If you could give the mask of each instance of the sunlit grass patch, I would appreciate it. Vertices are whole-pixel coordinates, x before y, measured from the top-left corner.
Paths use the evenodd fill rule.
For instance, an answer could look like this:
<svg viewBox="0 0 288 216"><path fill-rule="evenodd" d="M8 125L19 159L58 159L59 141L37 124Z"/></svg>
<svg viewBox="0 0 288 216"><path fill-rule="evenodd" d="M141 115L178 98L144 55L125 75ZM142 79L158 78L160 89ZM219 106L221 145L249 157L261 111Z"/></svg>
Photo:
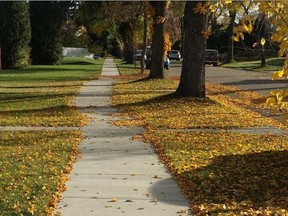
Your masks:
<svg viewBox="0 0 288 216"><path fill-rule="evenodd" d="M269 58L267 59L266 60L266 66L262 67L261 66L261 62L260 60L254 61L249 61L235 62L222 65L222 66L231 68L240 69L250 70L257 71L261 71L265 70L270 71L275 71L280 69L284 64L285 58Z"/></svg>
<svg viewBox="0 0 288 216"><path fill-rule="evenodd" d="M268 120L258 114L234 105L230 102L228 98L220 94L213 94L214 90L211 88L211 92L206 99L188 98L178 98L171 94L177 88L177 81L171 80L144 80L144 81L120 83L114 87L113 99L114 103L121 106L125 111L131 115L138 125L141 120L143 125L149 125L149 127L157 128L159 127L179 129L190 128L234 128L245 127L266 126ZM132 125L135 123L131 119L117 122L120 124Z"/></svg>
<svg viewBox="0 0 288 216"><path fill-rule="evenodd" d="M123 76L130 76L137 75L139 78L140 72L141 74L140 62L138 61L137 60L136 64L128 64L123 61L120 59L114 59L115 63L116 62L119 73ZM146 76L147 76L147 72L146 70L144 74L141 75Z"/></svg>
<svg viewBox="0 0 288 216"><path fill-rule="evenodd" d="M22 70L1 70L0 75L0 126L78 126L85 124L86 118L72 107L72 101L84 82L90 80L98 78L103 64L103 59L95 60L80 58L64 58L61 65L50 66L44 65L30 66Z"/></svg>
<svg viewBox="0 0 288 216"><path fill-rule="evenodd" d="M7 131L0 132L0 153L1 157L0 162L0 198L1 196L0 207L1 215L5 216L18 215L46 215L53 210L60 196L60 192L65 189L66 174L70 171L72 163L78 153L76 145L81 141L81 135L80 131Z"/></svg>

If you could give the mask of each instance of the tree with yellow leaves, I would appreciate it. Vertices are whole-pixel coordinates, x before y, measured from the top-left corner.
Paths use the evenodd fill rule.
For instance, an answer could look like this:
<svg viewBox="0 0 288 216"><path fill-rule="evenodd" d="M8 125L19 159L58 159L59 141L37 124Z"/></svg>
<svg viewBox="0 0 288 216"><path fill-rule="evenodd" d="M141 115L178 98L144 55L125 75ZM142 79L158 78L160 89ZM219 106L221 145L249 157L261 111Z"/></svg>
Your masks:
<svg viewBox="0 0 288 216"><path fill-rule="evenodd" d="M264 14L266 18L270 20L275 30L271 36L271 40L277 43L279 46L278 57L285 57L285 61L283 66L280 70L275 72L272 78L273 80L278 79L287 79L288 75L288 54L287 56L288 48L288 36L287 32L288 26L288 1L287 0L283 1L266 1L254 2L255 6L259 7L259 11ZM283 111L287 105L288 89L280 90L271 92L271 96L267 100L267 104L275 107L275 110ZM251 19L246 17L241 23L242 25L238 26L234 31L235 34L233 38L236 40L243 39L243 32L251 32L251 26L250 28ZM263 47L266 41L263 37L260 42ZM283 115L287 120L288 114L287 113Z"/></svg>

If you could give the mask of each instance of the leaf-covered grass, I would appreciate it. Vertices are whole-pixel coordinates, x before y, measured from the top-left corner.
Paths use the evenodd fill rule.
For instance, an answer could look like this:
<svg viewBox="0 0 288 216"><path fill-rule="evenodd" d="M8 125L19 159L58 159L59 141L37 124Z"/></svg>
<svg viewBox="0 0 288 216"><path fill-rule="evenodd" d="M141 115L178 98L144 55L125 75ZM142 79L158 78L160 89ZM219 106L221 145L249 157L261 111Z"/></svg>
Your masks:
<svg viewBox="0 0 288 216"><path fill-rule="evenodd" d="M152 80L148 81L141 81L126 83L120 83L114 87L114 103L121 107L133 117L133 119L123 120L119 120L118 123L122 125L124 124L128 125L141 123L142 126L148 125L149 127L156 128L184 129L187 128L214 128L223 129L247 127L255 127L266 126L270 123L269 120L256 113L234 105L229 99L221 94L210 95L209 98L204 99L190 98L174 98L172 93L176 88L177 82L170 80ZM216 91L214 86L208 84L209 91Z"/></svg>
<svg viewBox="0 0 288 216"><path fill-rule="evenodd" d="M261 103L265 101L261 95L255 93L240 91L236 88L207 83L208 98L204 99L186 98L182 99L172 96L178 84L178 80L141 80L123 80L114 86L113 97L113 103L119 107L122 111L121 115L124 119L116 121L116 125L138 125L146 127L146 132L140 138L152 144L161 159L175 176L181 189L191 202L191 208L194 215L288 215L288 137L269 134L246 134L226 131L226 129L268 126L280 127L284 129L287 127L278 122L247 109L245 107L256 109L265 107ZM217 129L217 132L206 131L200 129ZM199 129L199 131L192 131L188 129ZM243 97L248 99L243 101Z"/></svg>
<svg viewBox="0 0 288 216"><path fill-rule="evenodd" d="M55 207L60 196L60 192L65 189L65 183L67 179L65 175L70 171L72 162L74 161L77 154L77 145L81 139L80 131L4 131L0 131L0 153L1 157L0 164L0 198L1 196L0 206L1 216L36 215L50 215Z"/></svg>
<svg viewBox="0 0 288 216"><path fill-rule="evenodd" d="M43 65L39 66L30 66L22 70L4 70L0 71L0 126L79 126L85 124L86 120L81 114L74 109L71 103L76 93L81 87L84 81L98 78L103 64L103 59L95 60L80 58L64 58L62 65L48 66Z"/></svg>
<svg viewBox="0 0 288 216"><path fill-rule="evenodd" d="M284 215L288 214L288 137L288 136L244 134L225 132L213 133L205 132L184 132L158 131L155 133L146 133L143 138L150 143L152 139L154 146L161 158L175 175L181 188L192 203L192 208L194 215Z"/></svg>
<svg viewBox="0 0 288 216"><path fill-rule="evenodd" d="M274 71L278 70L283 67L285 59L286 58L270 58L266 59L266 65L265 67L261 67L261 63L260 60L256 61L251 61L235 62L222 65L222 66L227 67L238 69L250 70L257 71L264 71L262 70L270 71Z"/></svg>
<svg viewBox="0 0 288 216"><path fill-rule="evenodd" d="M77 145L82 139L81 132L77 130L57 131L49 131L42 130L38 131L0 131L0 198L0 216L37 215L41 216L48 215L53 215L53 210L57 203L60 197L60 193L65 190L66 174L70 171L72 163L75 161L78 153L77 149ZM104 59L92 60L81 58L64 58L61 65L51 66L31 66L22 70L6 70L0 71L0 126L79 126L86 123L86 117L74 108L71 103L74 97L80 89L84 81L95 79L99 77Z"/></svg>

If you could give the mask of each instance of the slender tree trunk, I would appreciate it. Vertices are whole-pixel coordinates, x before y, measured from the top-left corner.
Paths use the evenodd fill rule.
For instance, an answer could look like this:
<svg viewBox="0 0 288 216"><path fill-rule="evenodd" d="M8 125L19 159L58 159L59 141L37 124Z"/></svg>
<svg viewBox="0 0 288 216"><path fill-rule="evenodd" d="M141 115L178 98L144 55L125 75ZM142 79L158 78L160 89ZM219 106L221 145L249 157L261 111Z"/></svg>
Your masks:
<svg viewBox="0 0 288 216"><path fill-rule="evenodd" d="M266 62L265 53L264 45L262 45L261 54L261 67L265 67L266 66Z"/></svg>
<svg viewBox="0 0 288 216"><path fill-rule="evenodd" d="M260 37L261 38L263 38L265 35L265 15L264 13L260 21L260 27L258 35L259 33L259 40L261 41ZM266 65L265 50L265 43L263 44L261 44L261 51L260 55L261 61L261 67L265 67Z"/></svg>
<svg viewBox="0 0 288 216"><path fill-rule="evenodd" d="M184 27L183 23L184 25L183 17L178 18L180 19L180 23L181 37L181 44L180 51L182 55L182 58L184 58L184 54L183 56L184 50Z"/></svg>
<svg viewBox="0 0 288 216"><path fill-rule="evenodd" d="M148 28L147 23L148 14L147 11L146 4L144 1L143 5L144 9L144 14L143 31L143 46L141 58L141 73L144 73L145 68L144 66L146 65L144 65L146 53L147 47L147 26Z"/></svg>
<svg viewBox="0 0 288 216"><path fill-rule="evenodd" d="M227 57L226 61L227 63L235 61L234 60L234 42L232 38L233 34L234 23L235 21L236 16L236 12L233 11L232 13L230 10L230 23L228 29L228 44Z"/></svg>
<svg viewBox="0 0 288 216"><path fill-rule="evenodd" d="M163 67L164 61L164 29L166 10L166 6L167 2L165 1L154 1L150 3L154 6L155 13L153 17L153 23L154 21L153 28L154 32L152 38L152 51L151 68L149 76L151 78L156 78L163 79L164 77L164 65Z"/></svg>
<svg viewBox="0 0 288 216"><path fill-rule="evenodd" d="M205 54L206 40L203 36L202 31L207 29L207 24L208 18L207 14L194 13L193 9L197 6L198 2L192 1L187 1L185 6L184 19L184 56L181 74L180 81L179 85L175 93L180 96L188 96L204 98L206 96L205 89Z"/></svg>

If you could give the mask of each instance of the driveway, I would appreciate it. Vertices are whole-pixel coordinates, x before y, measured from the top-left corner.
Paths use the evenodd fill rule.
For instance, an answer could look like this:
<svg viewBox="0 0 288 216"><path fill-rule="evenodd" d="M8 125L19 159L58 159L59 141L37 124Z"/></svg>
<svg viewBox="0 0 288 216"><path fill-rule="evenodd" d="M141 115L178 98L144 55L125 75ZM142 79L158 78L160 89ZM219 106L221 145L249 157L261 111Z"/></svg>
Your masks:
<svg viewBox="0 0 288 216"><path fill-rule="evenodd" d="M231 85L239 88L239 89L256 91L263 94L267 94L273 90L287 88L288 84L287 80L276 80L272 81L271 79L273 72L269 71L259 72L254 72L236 69L233 69L221 67L215 67L206 65L206 81L226 85ZM180 77L182 64L182 61L171 61L171 66L169 70L165 70L166 75L169 77L173 76Z"/></svg>

